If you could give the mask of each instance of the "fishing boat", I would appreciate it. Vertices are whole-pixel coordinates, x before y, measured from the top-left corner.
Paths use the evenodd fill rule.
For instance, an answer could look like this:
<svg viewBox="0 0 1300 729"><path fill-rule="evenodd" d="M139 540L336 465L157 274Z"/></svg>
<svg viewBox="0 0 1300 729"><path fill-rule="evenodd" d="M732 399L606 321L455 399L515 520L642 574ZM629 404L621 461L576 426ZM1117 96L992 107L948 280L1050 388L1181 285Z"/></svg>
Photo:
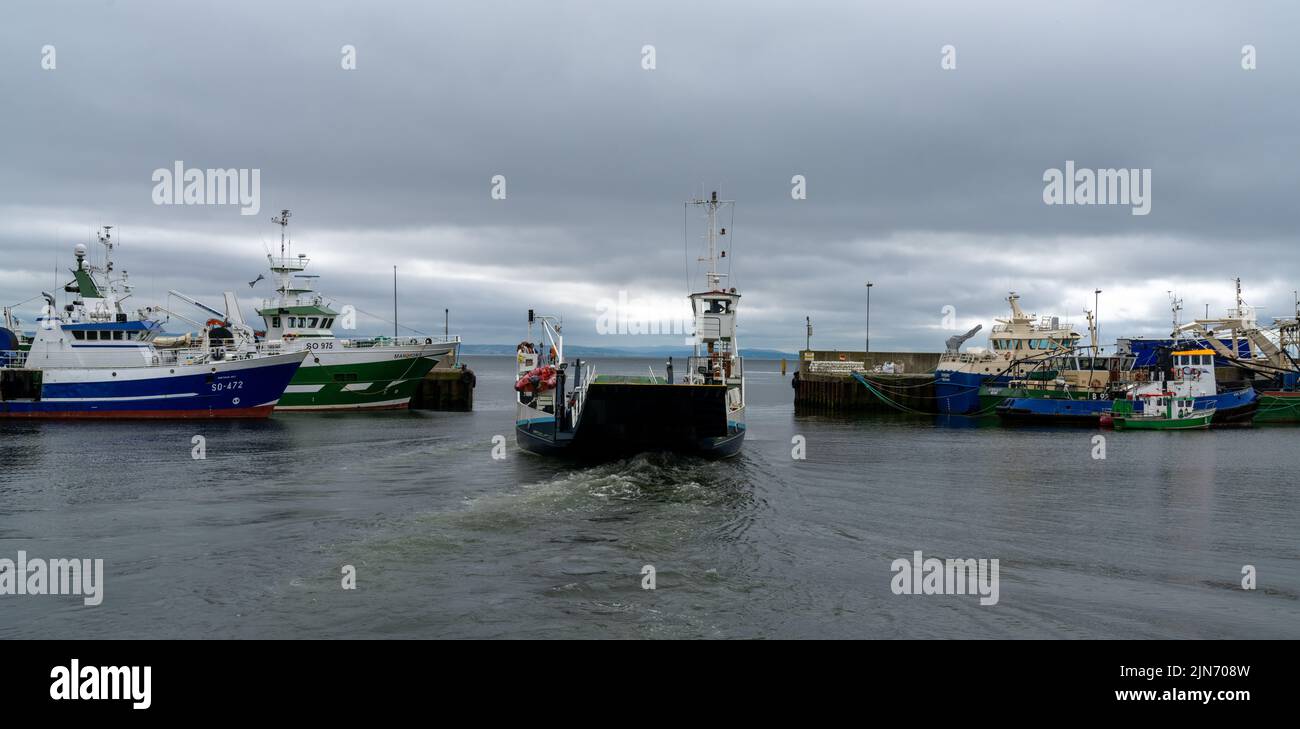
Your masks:
<svg viewBox="0 0 1300 729"><path fill-rule="evenodd" d="M0 351L29 351L33 337L22 330L23 324L13 313L13 307L4 307L1 315L0 328ZM5 361L0 358L0 365Z"/></svg>
<svg viewBox="0 0 1300 729"><path fill-rule="evenodd" d="M1089 347L1080 350L1055 355L1039 363L1038 367L1023 373L1004 385L985 385L980 388L981 410L998 414L1008 420L1008 413L997 409L1009 400L1042 400L1022 406L1026 411L1052 412L1056 422L1091 425L1099 413L1108 408L1100 403L1110 402L1122 394L1122 384L1133 376L1133 357L1126 355L1095 355Z"/></svg>
<svg viewBox="0 0 1300 729"><path fill-rule="evenodd" d="M1007 299L1011 312L1010 318L998 320L989 335L990 349L976 348L960 351L960 344L976 334L978 327L965 334L951 338L935 369L935 396L939 414L974 414L991 412L980 399L981 387L1003 387L1032 370L1043 360L1054 355L1073 351L1081 336L1068 324L1062 325L1058 316L1036 318L1020 309L1018 294L1011 292Z"/></svg>
<svg viewBox="0 0 1300 729"><path fill-rule="evenodd" d="M85 245L76 246L74 280L64 287L75 299L60 311L53 295L45 293L46 306L29 349L0 352L0 417L80 419L103 418L263 418L269 416L305 357L307 352L267 354L251 349L228 348L204 338L186 347L159 347L160 324L145 317L130 317L121 304L131 295L125 272L113 279L111 225L98 238L105 248L105 264L101 267L89 264Z"/></svg>
<svg viewBox="0 0 1300 729"><path fill-rule="evenodd" d="M1217 426L1251 425L1259 400L1251 387L1220 388L1216 382L1213 350L1186 349L1174 351L1161 359L1161 365L1150 369L1134 369L1125 374L1123 370L1106 371L1106 380L1098 378L1080 387L1074 379L1059 376L1049 381L1032 382L1027 380L1015 382L1006 398L995 407L1001 422L1011 424L1074 425L1094 427L1100 426L1102 416L1114 411L1117 401L1167 395L1192 399L1196 411L1212 410L1212 423ZM1100 374L1102 370L1079 370L1079 372Z"/></svg>
<svg viewBox="0 0 1300 729"><path fill-rule="evenodd" d="M268 351L305 352L309 355L289 386L277 409L288 411L378 410L407 408L421 380L438 364L455 366L461 341L458 336L421 336L340 340L332 331L341 315L312 287L315 277L304 273L311 260L304 254L293 255L287 232L290 210L284 210L273 221L281 227L280 255L267 251L269 268L275 284L276 296L264 300L256 312L266 325L263 341ZM246 329L238 309L227 304L225 324Z"/></svg>
<svg viewBox="0 0 1300 729"><path fill-rule="evenodd" d="M1216 362L1222 366L1233 368L1246 384L1255 388L1259 401L1254 420L1256 424L1300 423L1300 337L1300 301L1292 318L1276 318L1267 328L1259 323L1257 307L1246 305L1242 295L1241 280L1237 277L1235 305L1227 310L1225 316L1197 319L1175 328L1175 336L1198 336L1216 353Z"/></svg>
<svg viewBox="0 0 1300 729"><path fill-rule="evenodd" d="M688 204L704 208L707 217L705 290L688 294L695 326L694 352L687 360L685 373L677 377L670 357L663 377L652 372L646 376L598 375L589 363L565 360L561 320L552 316L540 316L529 310L527 339L517 347L516 416L516 441L522 450L543 455L564 455L593 459L609 459L647 451L666 451L722 458L739 453L745 436L745 377L738 344L736 315L740 297L735 288L724 288L716 263L726 252L719 250L719 240L726 232L717 230L717 211L733 201L719 200L715 191L710 198L692 200ZM534 341L535 326L540 327L545 341Z"/></svg>
<svg viewBox="0 0 1300 729"><path fill-rule="evenodd" d="M1197 409L1195 398L1175 396L1171 391L1157 393L1149 393L1135 400L1126 399L1115 401L1112 411L1101 418L1103 426L1108 424L1118 430L1176 430L1209 429L1216 410L1213 406Z"/></svg>

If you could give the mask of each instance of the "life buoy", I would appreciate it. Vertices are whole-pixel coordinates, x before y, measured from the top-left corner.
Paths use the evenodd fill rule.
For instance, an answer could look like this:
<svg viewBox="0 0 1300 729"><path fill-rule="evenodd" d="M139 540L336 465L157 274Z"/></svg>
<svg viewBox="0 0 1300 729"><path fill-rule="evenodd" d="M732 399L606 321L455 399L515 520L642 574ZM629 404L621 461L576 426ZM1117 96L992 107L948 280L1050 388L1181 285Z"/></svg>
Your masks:
<svg viewBox="0 0 1300 729"><path fill-rule="evenodd" d="M519 392L541 392L553 389L558 385L557 369L549 365L534 368L516 382L515 389Z"/></svg>
<svg viewBox="0 0 1300 729"><path fill-rule="evenodd" d="M287 340L291 340L295 339L297 335L292 333L286 333L283 335L283 339Z"/></svg>
<svg viewBox="0 0 1300 729"><path fill-rule="evenodd" d="M426 338L425 343L427 345L431 345L433 342L431 338Z"/></svg>
<svg viewBox="0 0 1300 729"><path fill-rule="evenodd" d="M1101 386L1101 382L1097 379L1092 379L1089 385L1093 388L1098 388Z"/></svg>
<svg viewBox="0 0 1300 729"><path fill-rule="evenodd" d="M1008 352L1004 354L1004 360L1005 360L1009 361L1011 358L1011 354L1012 353Z"/></svg>

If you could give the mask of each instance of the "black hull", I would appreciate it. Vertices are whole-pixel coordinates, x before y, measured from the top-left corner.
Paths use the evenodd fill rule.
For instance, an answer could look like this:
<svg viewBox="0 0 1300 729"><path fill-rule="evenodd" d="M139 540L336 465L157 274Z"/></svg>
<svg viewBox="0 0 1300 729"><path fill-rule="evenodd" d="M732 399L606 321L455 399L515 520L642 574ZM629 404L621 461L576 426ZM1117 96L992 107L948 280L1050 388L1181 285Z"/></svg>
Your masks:
<svg viewBox="0 0 1300 729"><path fill-rule="evenodd" d="M589 460L611 460L646 452L671 452L715 458L734 456L743 444L745 429L743 422L729 421L725 387L721 385L670 384L635 381L596 382L587 388L579 422L557 431L554 419L537 419L517 427L517 444L525 450L543 455L561 455Z"/></svg>
<svg viewBox="0 0 1300 729"><path fill-rule="evenodd" d="M1250 427L1253 423L1260 401L1256 398L1247 403L1232 408L1216 410L1211 422L1212 427Z"/></svg>
<svg viewBox="0 0 1300 729"><path fill-rule="evenodd" d="M615 460L647 452L670 452L709 458L726 458L738 454L744 442L745 428L742 424L729 428L728 435L713 437L688 437L665 432L660 437L650 438L624 439L593 433L568 433L556 438L553 423L534 423L515 427L517 444L521 449L539 455L589 461Z"/></svg>

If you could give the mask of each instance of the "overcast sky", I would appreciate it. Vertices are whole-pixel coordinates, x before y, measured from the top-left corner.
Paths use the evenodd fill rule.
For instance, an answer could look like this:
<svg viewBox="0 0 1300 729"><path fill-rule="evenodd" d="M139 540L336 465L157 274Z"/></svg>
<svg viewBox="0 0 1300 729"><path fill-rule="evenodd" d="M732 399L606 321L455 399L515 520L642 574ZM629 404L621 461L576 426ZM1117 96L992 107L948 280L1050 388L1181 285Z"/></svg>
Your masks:
<svg viewBox="0 0 1300 729"><path fill-rule="evenodd" d="M470 343L509 343L522 338L527 308L564 316L569 343L614 346L681 342L681 338L598 336L597 303L625 291L631 299L671 301L687 293L682 201L713 189L736 201L729 282L741 291L741 346L795 349L802 346L804 316L815 322L814 347L860 348L864 332L865 280L872 280L872 349L933 350L943 347L942 307L953 306L962 329L1005 315L1005 293L1018 291L1027 310L1081 321L1099 287L1103 338L1168 332L1170 289L1197 315L1229 306L1234 275L1266 319L1290 314L1298 287L1296 198L1300 153L1300 7L1286 2L617 3L603 2L64 2L10 0L0 27L0 304L13 304L50 289L72 263L72 248L106 223L121 231L117 265L136 281L135 306L163 301L172 287L207 300L238 290L248 315L269 286L246 284L265 270L265 245L279 239L270 217L290 207L295 251L310 254L320 289L334 301L390 318L392 265L400 272L400 319L420 331L441 332L443 307L451 308L452 329ZM1132 216L1129 206L1047 206L1042 174L1068 160L1086 168L1151 168L1151 214ZM155 206L151 174L178 161L189 167L260 169L260 213L244 216L237 206ZM793 175L806 176L807 200L791 199ZM506 177L506 200L491 199L493 175ZM1255 46L1257 69L1242 69L1242 46ZM361 329L382 334L391 324L362 316ZM955 47L956 69L941 69L944 45ZM698 220L691 219L689 259L698 255ZM344 45L355 47L356 69L342 69ZM643 69L645 45L654 45L654 70ZM54 70L42 68L46 45L54 46Z"/></svg>

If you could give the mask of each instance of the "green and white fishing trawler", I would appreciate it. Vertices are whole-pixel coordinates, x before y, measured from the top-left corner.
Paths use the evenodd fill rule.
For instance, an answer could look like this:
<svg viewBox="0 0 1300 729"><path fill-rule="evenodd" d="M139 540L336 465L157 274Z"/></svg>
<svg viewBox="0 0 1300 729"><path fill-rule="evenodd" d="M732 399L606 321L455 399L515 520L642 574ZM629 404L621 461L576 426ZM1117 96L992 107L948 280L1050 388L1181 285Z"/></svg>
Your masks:
<svg viewBox="0 0 1300 729"><path fill-rule="evenodd" d="M378 410L407 408L420 381L438 364L454 366L458 357L460 337L416 337L361 339L338 339L332 331L340 315L311 285L315 277L303 273L310 261L306 254L291 255L291 244L286 234L290 210L285 210L273 221L281 226L281 254L267 253L277 296L263 301L257 312L265 324L264 344L269 349L310 352L276 408L281 411ZM238 318L237 310L227 314Z"/></svg>

